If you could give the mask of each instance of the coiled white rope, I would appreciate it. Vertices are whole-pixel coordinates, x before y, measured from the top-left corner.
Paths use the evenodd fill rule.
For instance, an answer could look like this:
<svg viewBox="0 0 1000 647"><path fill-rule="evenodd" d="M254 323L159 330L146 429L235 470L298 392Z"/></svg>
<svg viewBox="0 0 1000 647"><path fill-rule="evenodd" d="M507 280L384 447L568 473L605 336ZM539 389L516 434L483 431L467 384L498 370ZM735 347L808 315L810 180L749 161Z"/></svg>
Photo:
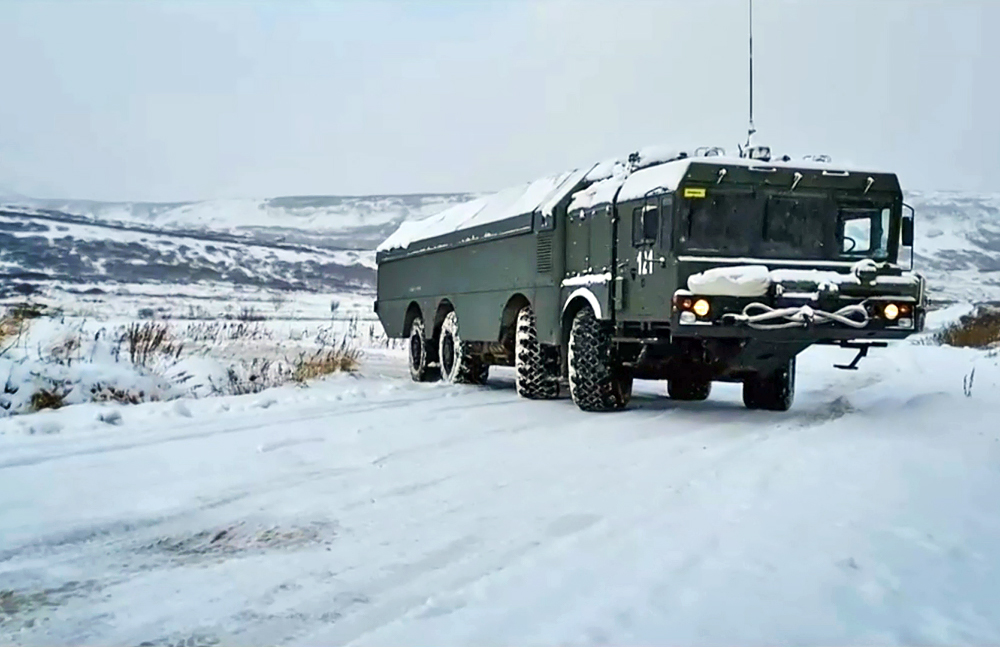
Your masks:
<svg viewBox="0 0 1000 647"><path fill-rule="evenodd" d="M776 309L758 302L746 305L741 314L728 313L722 317L745 324L758 330L803 327L818 323L834 322L858 329L866 327L870 320L867 310L862 305L848 305L832 313L805 306Z"/></svg>

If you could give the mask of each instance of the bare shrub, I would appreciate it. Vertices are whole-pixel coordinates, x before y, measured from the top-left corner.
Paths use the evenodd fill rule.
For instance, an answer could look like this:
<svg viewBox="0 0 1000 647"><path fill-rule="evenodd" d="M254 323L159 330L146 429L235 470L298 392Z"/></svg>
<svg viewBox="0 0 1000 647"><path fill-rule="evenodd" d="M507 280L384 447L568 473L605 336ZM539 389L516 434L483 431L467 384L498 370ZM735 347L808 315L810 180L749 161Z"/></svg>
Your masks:
<svg viewBox="0 0 1000 647"><path fill-rule="evenodd" d="M255 358L251 360L232 365L228 368L225 382L221 384L210 382L211 389L215 395L242 395L259 393L269 388L280 386L290 381L293 375L293 369L284 362L277 362L263 358Z"/></svg>
<svg viewBox="0 0 1000 647"><path fill-rule="evenodd" d="M28 326L26 319L11 311L0 317L0 355L1 355L17 344L27 330Z"/></svg>
<svg viewBox="0 0 1000 647"><path fill-rule="evenodd" d="M293 379L298 382L303 382L337 372L355 372L360 365L361 351L352 345L349 337L344 337L339 343L333 346L326 344L311 354L301 353L295 362Z"/></svg>
<svg viewBox="0 0 1000 647"><path fill-rule="evenodd" d="M52 346L49 350L49 359L60 365L70 365L74 360L79 358L82 351L83 345L81 337L76 334L70 334Z"/></svg>
<svg viewBox="0 0 1000 647"><path fill-rule="evenodd" d="M9 311L9 316L22 320L36 319L46 316L57 316L62 310L54 310L42 304L28 302L12 305Z"/></svg>
<svg viewBox="0 0 1000 647"><path fill-rule="evenodd" d="M936 334L935 339L937 343L960 347L983 348L990 348L1000 343L1000 309L980 305L974 312L964 316L956 323Z"/></svg>
<svg viewBox="0 0 1000 647"><path fill-rule="evenodd" d="M258 313L255 307L251 306L245 306L240 311L236 318L240 321L247 322L254 322L263 321L267 318L262 314Z"/></svg>
<svg viewBox="0 0 1000 647"><path fill-rule="evenodd" d="M95 402L114 402L124 404L138 404L148 401L155 401L159 399L155 394L149 394L149 398L143 390L132 390L99 384L95 384L91 389L91 400Z"/></svg>
<svg viewBox="0 0 1000 647"><path fill-rule="evenodd" d="M358 357L352 354L340 354L337 350L328 349L319 351L311 355L301 355L295 363L294 381L303 382L337 372L354 372L358 366Z"/></svg>
<svg viewBox="0 0 1000 647"><path fill-rule="evenodd" d="M158 322L148 322L142 324L134 323L127 326L119 340L119 347L124 344L128 352L129 359L133 365L149 368L155 359L179 359L184 345L174 340L170 333L169 324Z"/></svg>
<svg viewBox="0 0 1000 647"><path fill-rule="evenodd" d="M3 355L12 348L23 338L29 327L30 320L40 318L44 316L56 316L61 312L40 304L28 302L11 305L0 319L0 355Z"/></svg>
<svg viewBox="0 0 1000 647"><path fill-rule="evenodd" d="M215 321L190 324L184 331L184 338L195 343L219 343L225 341L260 341L273 339L274 335L270 329L258 322L236 322Z"/></svg>
<svg viewBox="0 0 1000 647"><path fill-rule="evenodd" d="M211 318L210 312L203 306L199 304L189 304L187 319L207 319Z"/></svg>
<svg viewBox="0 0 1000 647"><path fill-rule="evenodd" d="M30 399L32 411L40 411L46 409L58 409L62 407L68 392L67 388L63 385L59 385L48 388L42 388L32 394Z"/></svg>

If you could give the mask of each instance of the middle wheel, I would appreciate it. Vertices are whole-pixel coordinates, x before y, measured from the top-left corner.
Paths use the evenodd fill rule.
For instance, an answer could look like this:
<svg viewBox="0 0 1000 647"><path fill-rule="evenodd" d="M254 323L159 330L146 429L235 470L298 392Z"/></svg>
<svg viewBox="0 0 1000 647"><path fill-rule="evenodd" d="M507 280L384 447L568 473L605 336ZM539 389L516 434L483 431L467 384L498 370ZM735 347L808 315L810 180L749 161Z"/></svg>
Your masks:
<svg viewBox="0 0 1000 647"><path fill-rule="evenodd" d="M483 384L488 380L489 365L484 363L481 359L470 352L468 344L462 341L459 332L459 325L457 314L453 311L447 314L442 325L439 338L439 362L442 379L448 382L458 384Z"/></svg>

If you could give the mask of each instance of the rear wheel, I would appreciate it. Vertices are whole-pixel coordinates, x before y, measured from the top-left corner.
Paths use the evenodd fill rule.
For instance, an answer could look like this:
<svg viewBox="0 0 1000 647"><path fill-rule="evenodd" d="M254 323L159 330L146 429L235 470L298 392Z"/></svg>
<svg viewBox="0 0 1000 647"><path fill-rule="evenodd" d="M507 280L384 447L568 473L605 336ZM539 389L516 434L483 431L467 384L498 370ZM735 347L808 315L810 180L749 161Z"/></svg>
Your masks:
<svg viewBox="0 0 1000 647"><path fill-rule="evenodd" d="M488 377L489 366L471 353L467 344L460 339L457 314L453 311L446 315L441 330L439 340L439 357L441 377L448 382L458 384L484 384Z"/></svg>
<svg viewBox="0 0 1000 647"><path fill-rule="evenodd" d="M409 370L412 379L417 382L428 382L437 379L438 372L428 366L428 347L425 335L425 328L422 318L418 316L412 321L409 339Z"/></svg>
<svg viewBox="0 0 1000 647"><path fill-rule="evenodd" d="M630 401L633 378L613 359L611 336L611 331L605 322L599 321L589 307L585 307L573 318L569 343L569 384L572 398L580 409L586 411L613 411L623 409Z"/></svg>
<svg viewBox="0 0 1000 647"><path fill-rule="evenodd" d="M551 358L547 357L546 348L538 341L536 318L530 306L526 306L519 311L516 324L515 349L515 384L518 395L530 399L556 399L559 394L558 369L558 356Z"/></svg>
<svg viewBox="0 0 1000 647"><path fill-rule="evenodd" d="M670 379L668 385L668 395L671 399L681 401L701 401L705 400L709 397L711 390L711 381L706 381L696 380L688 378Z"/></svg>
<svg viewBox="0 0 1000 647"><path fill-rule="evenodd" d="M768 375L758 375L745 379L743 386L743 400L746 407L750 409L758 409L783 412L789 410L794 400L796 368L796 361L794 356L787 365Z"/></svg>

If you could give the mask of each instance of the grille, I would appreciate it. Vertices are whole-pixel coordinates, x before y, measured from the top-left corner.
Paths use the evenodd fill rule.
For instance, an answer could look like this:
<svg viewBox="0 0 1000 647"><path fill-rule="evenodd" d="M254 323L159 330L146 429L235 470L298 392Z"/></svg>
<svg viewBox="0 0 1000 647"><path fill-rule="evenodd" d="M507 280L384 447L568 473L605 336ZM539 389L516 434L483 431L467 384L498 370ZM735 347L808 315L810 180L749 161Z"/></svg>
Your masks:
<svg viewBox="0 0 1000 647"><path fill-rule="evenodd" d="M537 235L536 242L537 248L536 265L537 273L541 274L552 272L552 258L553 236L553 232L542 232Z"/></svg>

